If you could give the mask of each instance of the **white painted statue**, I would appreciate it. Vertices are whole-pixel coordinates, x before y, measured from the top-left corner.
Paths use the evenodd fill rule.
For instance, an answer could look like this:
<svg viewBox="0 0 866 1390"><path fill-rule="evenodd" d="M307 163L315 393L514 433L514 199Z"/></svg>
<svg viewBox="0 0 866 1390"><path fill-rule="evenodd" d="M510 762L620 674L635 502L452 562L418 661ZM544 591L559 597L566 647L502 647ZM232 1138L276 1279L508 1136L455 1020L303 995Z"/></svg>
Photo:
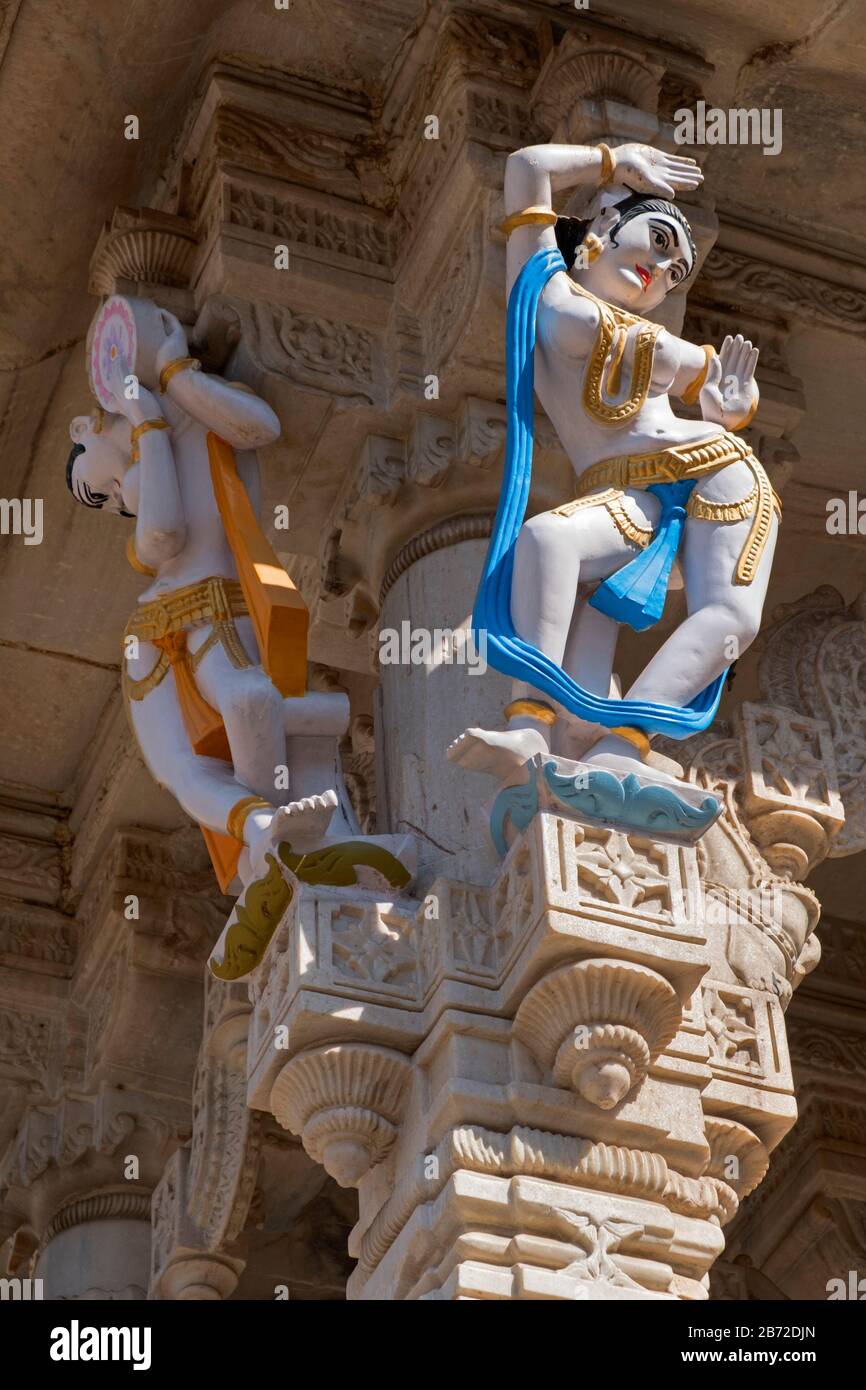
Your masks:
<svg viewBox="0 0 866 1390"><path fill-rule="evenodd" d="M508 158L505 185L509 319L509 441L503 499L475 617L475 627L494 628L491 664L515 677L505 730L468 729L448 751L452 760L507 781L527 762L582 745L580 767L681 789L669 771L645 764L652 732L681 737L708 725L717 706L726 669L758 633L777 531L777 499L759 462L733 431L750 422L757 406L756 349L742 337L726 338L718 353L683 340L645 319L695 270L696 250L688 222L672 201L678 191L697 189L703 176L693 159L630 143L617 148L544 145L521 150ZM503 514L515 501L522 433L531 464L532 400L520 399L522 374L533 369L536 392L575 468L575 499L507 530ZM622 719L611 704L622 695L612 669L621 622L641 630L659 618L669 578L682 576L689 613L624 693ZM583 191L587 219L560 218L551 210L554 193L568 187ZM670 397L700 405L702 420L675 415Z"/></svg>
<svg viewBox="0 0 866 1390"><path fill-rule="evenodd" d="M67 481L74 496L85 505L136 518L126 556L149 580L124 635L123 687L133 728L148 769L202 828L223 891L261 889L253 898L244 892L246 937L232 952L219 942L211 968L229 978L246 973L259 960L290 890L285 871L309 882L355 883L359 864L392 884L408 882L409 872L388 852L396 845L386 837L361 837L339 770L338 739L349 723L348 697L340 693L306 692L307 609L262 532L258 520L259 475L255 450L278 439L281 425L270 406L244 386L204 372L190 353L181 322L151 302L115 297L103 305L92 326L89 342L91 384L98 403L96 413L73 419ZM238 924L234 912L223 935Z"/></svg>

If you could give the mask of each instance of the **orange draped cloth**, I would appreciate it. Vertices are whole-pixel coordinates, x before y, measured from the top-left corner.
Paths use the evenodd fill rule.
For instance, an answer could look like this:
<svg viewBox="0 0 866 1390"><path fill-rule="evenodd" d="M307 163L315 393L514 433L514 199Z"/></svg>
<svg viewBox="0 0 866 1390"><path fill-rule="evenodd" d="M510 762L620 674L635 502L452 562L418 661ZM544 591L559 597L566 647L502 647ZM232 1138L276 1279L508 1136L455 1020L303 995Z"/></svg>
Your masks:
<svg viewBox="0 0 866 1390"><path fill-rule="evenodd" d="M303 599L263 533L237 469L233 447L211 431L206 435L211 477L218 509L237 566L238 576L253 625L263 668L283 696L300 696L305 693L309 615ZM161 639L155 644L166 650L173 669L180 707L191 745L197 754L231 760L227 736L220 714L200 695L189 660L185 631ZM201 827L221 890L226 892L235 876L242 845L232 837Z"/></svg>

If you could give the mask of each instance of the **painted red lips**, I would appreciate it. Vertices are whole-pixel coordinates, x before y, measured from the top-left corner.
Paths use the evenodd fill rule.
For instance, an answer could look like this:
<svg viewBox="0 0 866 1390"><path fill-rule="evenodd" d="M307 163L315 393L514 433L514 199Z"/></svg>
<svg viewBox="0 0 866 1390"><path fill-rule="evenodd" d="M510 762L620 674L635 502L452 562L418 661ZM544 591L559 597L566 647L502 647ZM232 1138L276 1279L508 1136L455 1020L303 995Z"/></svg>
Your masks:
<svg viewBox="0 0 866 1390"><path fill-rule="evenodd" d="M639 264L635 264L635 269L642 282L644 290L646 289L652 280L652 274L647 268Z"/></svg>

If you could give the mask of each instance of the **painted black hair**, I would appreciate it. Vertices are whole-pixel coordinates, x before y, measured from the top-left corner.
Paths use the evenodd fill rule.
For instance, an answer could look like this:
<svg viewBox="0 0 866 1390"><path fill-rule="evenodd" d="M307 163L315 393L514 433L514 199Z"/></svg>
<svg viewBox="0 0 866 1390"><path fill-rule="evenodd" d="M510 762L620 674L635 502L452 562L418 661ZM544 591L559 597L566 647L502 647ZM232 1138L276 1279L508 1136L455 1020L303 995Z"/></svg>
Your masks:
<svg viewBox="0 0 866 1390"><path fill-rule="evenodd" d="M690 226L680 209L674 203L638 192L631 192L629 196L615 205L619 218L609 234L612 242L616 245L616 232L627 222L635 217L648 213L662 213L672 218L685 230L692 255L692 265L685 278L693 272L697 259L697 250ZM575 262L577 249L584 239L591 224L589 220L567 217L559 217L554 227L557 245L565 261L567 270L571 270Z"/></svg>
<svg viewBox="0 0 866 1390"><path fill-rule="evenodd" d="M108 500L108 495L100 492L94 492L84 480L80 480L76 486L73 476L74 465L76 460L85 450L85 446L80 444L74 444L70 452L66 466L66 484L71 494L82 504L95 508L102 508ZM120 507L119 515L134 520L134 514Z"/></svg>
<svg viewBox="0 0 866 1390"><path fill-rule="evenodd" d="M71 494L80 502L85 505L96 508L102 508L108 499L108 495L92 491L85 480L80 480L77 485L73 478L73 470L76 459L85 452L85 446L75 443L70 451L66 466L66 483Z"/></svg>
<svg viewBox="0 0 866 1390"><path fill-rule="evenodd" d="M571 270L575 262L577 249L584 239L590 225L590 221L571 217L559 216L554 226L554 232L558 248L564 259L567 270Z"/></svg>

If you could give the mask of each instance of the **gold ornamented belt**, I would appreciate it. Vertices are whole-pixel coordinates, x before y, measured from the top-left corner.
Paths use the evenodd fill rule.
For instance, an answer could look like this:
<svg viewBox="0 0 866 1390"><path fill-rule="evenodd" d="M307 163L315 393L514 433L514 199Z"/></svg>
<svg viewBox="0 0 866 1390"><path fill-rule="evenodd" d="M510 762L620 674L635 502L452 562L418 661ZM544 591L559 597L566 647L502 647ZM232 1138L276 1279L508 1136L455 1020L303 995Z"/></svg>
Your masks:
<svg viewBox="0 0 866 1390"><path fill-rule="evenodd" d="M191 672L195 671L206 654L218 641L222 644L233 666L241 670L251 665L236 628L233 618L249 614L240 582L222 578L210 578L196 584L183 587L140 605L130 618L124 633L124 649L128 637L132 636L161 648L160 655L152 671L141 680L133 680L126 673L126 661L123 667L123 690L130 699L141 700L161 682L170 666L177 663L182 650ZM186 653L185 633L190 627L208 624L213 628L207 639L195 653Z"/></svg>
<svg viewBox="0 0 866 1390"><path fill-rule="evenodd" d="M578 479L576 499L555 510L555 514L567 516L583 506L604 505L623 535L638 545L647 546L653 533L631 520L622 504L622 495L626 488L642 488L702 476L739 461L747 463L755 482L747 497L735 503L714 503L692 491L687 506L687 515L701 520L735 522L752 515L754 519L736 566L734 582L747 585L753 581L770 532L774 508L781 519L781 504L762 465L746 443L732 434L726 432L709 440L694 444L671 447L646 454L614 457L594 463Z"/></svg>

